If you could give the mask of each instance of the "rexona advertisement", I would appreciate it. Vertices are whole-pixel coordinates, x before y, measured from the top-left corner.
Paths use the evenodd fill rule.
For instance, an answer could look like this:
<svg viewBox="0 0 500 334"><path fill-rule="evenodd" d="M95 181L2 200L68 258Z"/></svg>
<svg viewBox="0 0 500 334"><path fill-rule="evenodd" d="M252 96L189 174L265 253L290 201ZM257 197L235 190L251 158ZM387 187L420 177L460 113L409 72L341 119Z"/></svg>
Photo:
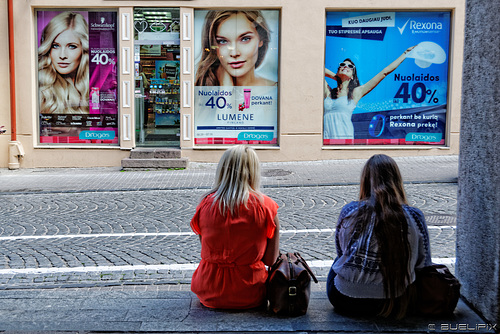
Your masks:
<svg viewBox="0 0 500 334"><path fill-rule="evenodd" d="M194 134L195 144L277 144L278 79L279 11L269 10L196 10L194 15L195 33L195 61Z"/></svg>
<svg viewBox="0 0 500 334"><path fill-rule="evenodd" d="M117 16L115 12L65 11L37 11L38 65L38 99L40 126L40 143L69 144L118 144L118 110L117 87Z"/></svg>
<svg viewBox="0 0 500 334"><path fill-rule="evenodd" d="M450 24L450 12L327 12L326 40L323 139L324 145L444 145L445 140L447 105Z"/></svg>

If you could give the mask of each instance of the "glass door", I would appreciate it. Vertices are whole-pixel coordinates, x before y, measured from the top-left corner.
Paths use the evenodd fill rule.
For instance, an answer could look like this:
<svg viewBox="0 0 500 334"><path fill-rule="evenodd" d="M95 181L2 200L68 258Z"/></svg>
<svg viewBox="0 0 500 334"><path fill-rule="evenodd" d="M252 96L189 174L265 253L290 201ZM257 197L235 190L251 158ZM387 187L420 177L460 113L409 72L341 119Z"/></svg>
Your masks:
<svg viewBox="0 0 500 334"><path fill-rule="evenodd" d="M136 8L134 12L135 46L135 79L136 147L180 147L180 83L179 79L180 69L179 8Z"/></svg>

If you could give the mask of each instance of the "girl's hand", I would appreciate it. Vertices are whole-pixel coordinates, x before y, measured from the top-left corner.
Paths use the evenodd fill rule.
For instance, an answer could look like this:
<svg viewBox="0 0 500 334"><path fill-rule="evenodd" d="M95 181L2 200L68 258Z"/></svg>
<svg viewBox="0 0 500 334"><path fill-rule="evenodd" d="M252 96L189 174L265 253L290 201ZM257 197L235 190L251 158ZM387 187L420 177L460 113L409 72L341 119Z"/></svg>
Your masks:
<svg viewBox="0 0 500 334"><path fill-rule="evenodd" d="M406 56L407 54L413 50L416 46L417 45L413 46L409 48L405 51L404 52L403 54Z"/></svg>

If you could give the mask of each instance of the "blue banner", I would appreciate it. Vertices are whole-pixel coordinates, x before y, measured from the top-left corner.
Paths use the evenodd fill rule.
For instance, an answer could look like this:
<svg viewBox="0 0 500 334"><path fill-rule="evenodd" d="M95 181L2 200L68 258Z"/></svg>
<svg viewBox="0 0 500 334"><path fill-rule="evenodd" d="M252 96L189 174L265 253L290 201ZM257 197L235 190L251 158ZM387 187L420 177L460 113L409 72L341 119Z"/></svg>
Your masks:
<svg viewBox="0 0 500 334"><path fill-rule="evenodd" d="M324 119L324 131L323 136L325 145L351 144L396 144L405 145L420 144L445 145L446 126L450 32L450 12L327 12L326 20Z"/></svg>
<svg viewBox="0 0 500 334"><path fill-rule="evenodd" d="M385 27L377 28L368 28L364 29L360 28L344 28L341 26L327 26L326 37L338 37L351 38L362 39L379 40L383 40L385 35L386 29Z"/></svg>

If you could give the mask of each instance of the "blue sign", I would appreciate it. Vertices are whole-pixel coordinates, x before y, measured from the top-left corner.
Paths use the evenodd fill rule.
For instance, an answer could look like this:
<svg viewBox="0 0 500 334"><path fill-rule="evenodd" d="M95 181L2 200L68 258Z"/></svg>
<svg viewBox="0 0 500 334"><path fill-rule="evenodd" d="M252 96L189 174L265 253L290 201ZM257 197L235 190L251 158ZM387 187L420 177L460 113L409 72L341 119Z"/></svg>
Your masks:
<svg viewBox="0 0 500 334"><path fill-rule="evenodd" d="M434 144L444 145L446 126L450 32L450 12L327 12L326 19L324 127L324 145L353 144ZM425 133L426 137L415 135Z"/></svg>
<svg viewBox="0 0 500 334"><path fill-rule="evenodd" d="M79 135L79 139L82 140L111 140L115 138L115 131L81 131Z"/></svg>
<svg viewBox="0 0 500 334"><path fill-rule="evenodd" d="M256 140L263 141L271 141L273 138L273 132L240 132L238 135L237 139L243 141L247 141L252 140L252 141Z"/></svg>

